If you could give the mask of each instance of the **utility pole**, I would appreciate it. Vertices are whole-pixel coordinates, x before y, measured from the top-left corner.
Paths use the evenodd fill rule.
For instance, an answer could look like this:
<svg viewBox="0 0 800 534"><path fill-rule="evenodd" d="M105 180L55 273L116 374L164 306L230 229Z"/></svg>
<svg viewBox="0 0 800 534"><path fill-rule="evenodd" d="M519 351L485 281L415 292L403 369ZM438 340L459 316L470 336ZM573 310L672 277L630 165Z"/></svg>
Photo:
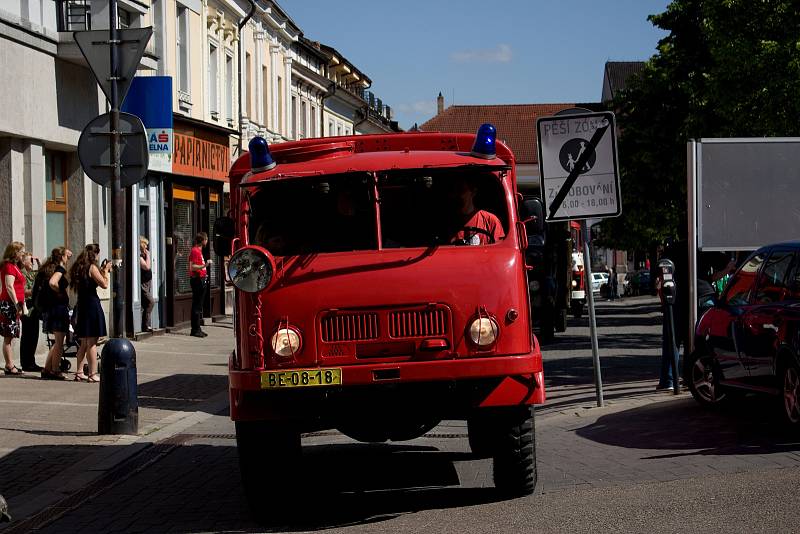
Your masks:
<svg viewBox="0 0 800 534"><path fill-rule="evenodd" d="M117 0L109 0L109 40L111 84L110 96L111 132L110 138L113 170L111 184L111 258L113 266L112 273L112 306L111 337L120 338L124 337L125 289L124 277L125 273L124 249L125 231L125 195L122 190L120 167L120 123L119 119L120 107L118 84L120 74L119 61L119 46L120 42L117 29L118 17L118 9Z"/></svg>

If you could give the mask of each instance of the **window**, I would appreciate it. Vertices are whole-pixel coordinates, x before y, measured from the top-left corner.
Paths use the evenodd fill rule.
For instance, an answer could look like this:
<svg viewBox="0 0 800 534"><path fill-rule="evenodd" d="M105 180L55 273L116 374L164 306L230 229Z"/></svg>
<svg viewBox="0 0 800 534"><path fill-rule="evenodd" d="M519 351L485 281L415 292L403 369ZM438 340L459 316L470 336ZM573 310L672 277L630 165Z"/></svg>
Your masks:
<svg viewBox="0 0 800 534"><path fill-rule="evenodd" d="M230 123L234 119L233 111L233 93L234 87L233 64L233 59L231 55L226 55L225 76L226 98L226 117Z"/></svg>
<svg viewBox="0 0 800 534"><path fill-rule="evenodd" d="M189 56L188 52L189 48L188 33L188 9L178 4L177 25L177 40L176 45L178 85L178 90L186 94L190 94L189 69Z"/></svg>
<svg viewBox="0 0 800 534"><path fill-rule="evenodd" d="M338 124L337 125L337 136L342 136L343 134L343 128L341 123L340 123Z"/></svg>
<svg viewBox="0 0 800 534"><path fill-rule="evenodd" d="M316 117L317 111L316 107L312 105L311 107L310 126L310 137L317 137L318 135L316 125Z"/></svg>
<svg viewBox="0 0 800 534"><path fill-rule="evenodd" d="M793 257L793 253L787 250L779 251L772 253L761 272L758 278L758 284L754 300L754 304L767 304L784 300L788 293L787 280L788 274L792 264Z"/></svg>
<svg viewBox="0 0 800 534"><path fill-rule="evenodd" d="M728 283L723 301L732 306L739 306L748 304L750 292L754 285L758 271L764 261L765 257L763 253L751 257L733 277Z"/></svg>
<svg viewBox="0 0 800 534"><path fill-rule="evenodd" d="M269 113L270 107L270 102L268 96L269 79L268 75L268 71L266 66L262 66L262 108L263 106L262 115L262 124L267 126L267 118Z"/></svg>
<svg viewBox="0 0 800 534"><path fill-rule="evenodd" d="M212 119L217 114L219 109L218 90L218 47L213 43L209 43L208 77L209 109L212 115Z"/></svg>
<svg viewBox="0 0 800 534"><path fill-rule="evenodd" d="M136 18L128 11L122 8L118 8L118 29L126 29L130 28L132 23Z"/></svg>
<svg viewBox="0 0 800 534"><path fill-rule="evenodd" d="M795 301L800 300L800 252L796 252L795 255L794 266L793 271L787 282L789 293L785 299Z"/></svg>
<svg viewBox="0 0 800 534"><path fill-rule="evenodd" d="M68 246L68 217L66 171L66 159L64 154L51 151L45 151L45 183L46 205L46 236L47 252L58 246Z"/></svg>
<svg viewBox="0 0 800 534"><path fill-rule="evenodd" d="M331 119L328 123L328 130L327 135L329 136L333 136L334 134L334 123Z"/></svg>
<svg viewBox="0 0 800 534"><path fill-rule="evenodd" d="M302 138L308 137L307 126L307 105L305 101L301 101L300 122L300 134Z"/></svg>
<svg viewBox="0 0 800 534"><path fill-rule="evenodd" d="M248 117L252 119L254 115L252 107L253 103L252 94L255 88L252 67L252 61L250 53L246 53L245 66L245 72L246 78L242 85L246 95L246 112Z"/></svg>
<svg viewBox="0 0 800 534"><path fill-rule="evenodd" d="M195 207L196 203L195 194L193 190L176 187L173 190L173 209L174 231L173 236L175 255L175 292L182 294L191 293L188 258L196 235L195 220Z"/></svg>
<svg viewBox="0 0 800 534"><path fill-rule="evenodd" d="M291 138L296 139L296 126L297 110L297 106L296 97L292 95L291 100L291 115L288 119L290 124L289 134Z"/></svg>
<svg viewBox="0 0 800 534"><path fill-rule="evenodd" d="M371 188L370 174L362 171L321 177L289 179L265 183L255 193L251 203L250 242L265 247L275 255L282 256L377 249L376 204ZM496 172L441 169L411 169L381 172L377 173L380 202L380 229L383 248L421 248L465 245L492 246L492 239L483 239L483 232L470 232L471 221L466 221L453 200L467 187L474 192L470 199L478 210L474 216L478 226L497 239L502 239L508 227L508 214L503 187ZM320 182L324 182L326 195L315 194L320 188Z"/></svg>
<svg viewBox="0 0 800 534"><path fill-rule="evenodd" d="M214 250L213 239L209 239L209 255L214 261L208 270L209 282L212 288L217 288L220 284L222 262L217 262L216 254L218 253ZM221 204L219 194L210 191L209 196L209 227L213 232L214 225L220 213Z"/></svg>
<svg viewBox="0 0 800 534"><path fill-rule="evenodd" d="M282 129L283 113L283 81L281 77L277 77L277 92L278 111L276 119L276 129L280 131Z"/></svg>

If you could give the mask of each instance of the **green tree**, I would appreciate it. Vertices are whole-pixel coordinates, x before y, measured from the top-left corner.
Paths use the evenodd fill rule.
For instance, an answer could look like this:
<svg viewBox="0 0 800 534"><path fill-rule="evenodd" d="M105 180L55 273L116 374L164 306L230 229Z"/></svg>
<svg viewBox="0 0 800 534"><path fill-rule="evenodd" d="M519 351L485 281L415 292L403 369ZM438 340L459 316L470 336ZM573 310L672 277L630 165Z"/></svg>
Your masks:
<svg viewBox="0 0 800 534"><path fill-rule="evenodd" d="M621 218L603 221L601 244L623 249L645 249L669 237L683 238L686 234L686 142L694 138L725 137L800 136L800 3L796 0L674 0L664 13L648 17L654 25L670 33L658 43L657 52L614 102L620 134L619 150L623 205Z"/></svg>

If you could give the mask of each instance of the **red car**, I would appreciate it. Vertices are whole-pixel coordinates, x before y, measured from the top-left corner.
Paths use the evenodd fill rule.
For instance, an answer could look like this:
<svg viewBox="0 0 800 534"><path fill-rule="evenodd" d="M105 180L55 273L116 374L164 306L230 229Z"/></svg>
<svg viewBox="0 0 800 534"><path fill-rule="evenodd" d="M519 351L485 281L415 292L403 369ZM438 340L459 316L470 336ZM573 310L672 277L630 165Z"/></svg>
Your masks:
<svg viewBox="0 0 800 534"><path fill-rule="evenodd" d="M684 369L685 380L694 398L699 402L706 405L719 403L735 390L761 392L779 397L780 412L787 423L795 426L800 425L800 301L800 241L763 247L752 254L730 279L719 301L700 318L696 329L695 350L686 361Z"/></svg>
<svg viewBox="0 0 800 534"><path fill-rule="evenodd" d="M300 433L335 428L356 440L368 442L399 441L420 437L444 419L467 419L471 447L475 453L493 457L495 486L507 495L531 494L536 476L532 405L545 401L541 351L531 329L525 256L528 236L543 232L542 205L517 194L514 156L506 145L496 140L494 126L483 125L477 135L418 133L312 139L269 146L257 137L230 170L232 217L220 219L215 227L216 250L232 251L227 274L236 288L236 348L229 360L231 416L235 422L243 486L252 511L262 520L279 511L297 483L310 483L321 474L303 473Z"/></svg>

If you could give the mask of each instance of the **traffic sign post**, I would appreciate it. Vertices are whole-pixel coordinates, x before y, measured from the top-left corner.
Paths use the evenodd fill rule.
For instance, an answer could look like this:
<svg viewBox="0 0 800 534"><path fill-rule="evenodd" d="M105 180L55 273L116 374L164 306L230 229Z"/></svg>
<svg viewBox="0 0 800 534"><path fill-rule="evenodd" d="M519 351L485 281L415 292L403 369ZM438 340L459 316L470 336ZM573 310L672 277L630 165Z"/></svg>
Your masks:
<svg viewBox="0 0 800 534"><path fill-rule="evenodd" d="M585 261L584 266L585 279L591 283L592 277L588 225L585 219L614 217L621 213L621 208L614 114L610 112L592 112L584 109L575 108L562 111L554 117L543 117L537 120L537 136L541 187L547 221L582 220L581 229ZM588 291L589 317L597 406L602 407L604 403L593 290Z"/></svg>
<svg viewBox="0 0 800 534"><path fill-rule="evenodd" d="M138 406L135 351L131 343L124 338L125 292L125 197L123 189L143 178L147 171L147 138L140 120L133 116L120 113L120 106L131 84L147 43L152 33L152 28L119 30L117 0L109 0L109 30L74 32L74 37L110 104L110 112L94 119L82 132L79 154L84 171L91 179L111 189L111 260L113 265L111 335L114 339L105 346L101 358L101 382L98 415L98 432L102 434L138 434Z"/></svg>

